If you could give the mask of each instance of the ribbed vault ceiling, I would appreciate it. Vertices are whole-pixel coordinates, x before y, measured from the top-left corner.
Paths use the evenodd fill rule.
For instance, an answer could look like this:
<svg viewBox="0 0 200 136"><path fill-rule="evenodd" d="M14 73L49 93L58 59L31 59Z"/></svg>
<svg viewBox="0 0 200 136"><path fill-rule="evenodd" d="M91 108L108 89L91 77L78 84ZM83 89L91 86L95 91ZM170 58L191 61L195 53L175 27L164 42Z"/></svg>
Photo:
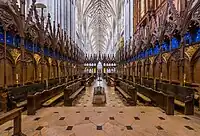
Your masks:
<svg viewBox="0 0 200 136"><path fill-rule="evenodd" d="M115 16L116 13L115 9L116 5L116 0L81 0L81 3L79 7L80 9L81 7L81 12L79 8L79 11L83 14L83 19L87 19L87 21L88 37L90 41L92 48L95 53L98 53L99 51L103 53L106 51L108 45L108 41L110 37L110 33L112 32L112 21Z"/></svg>

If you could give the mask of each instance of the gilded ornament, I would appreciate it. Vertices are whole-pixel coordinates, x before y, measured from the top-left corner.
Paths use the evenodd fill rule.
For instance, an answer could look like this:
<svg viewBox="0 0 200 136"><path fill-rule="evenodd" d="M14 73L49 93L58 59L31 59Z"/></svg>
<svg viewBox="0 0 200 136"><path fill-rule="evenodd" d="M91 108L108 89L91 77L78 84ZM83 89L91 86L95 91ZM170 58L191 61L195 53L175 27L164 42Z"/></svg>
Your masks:
<svg viewBox="0 0 200 136"><path fill-rule="evenodd" d="M190 60L194 54L198 49L199 48L199 44L195 44L197 45L190 46L186 48L185 53L189 58Z"/></svg>
<svg viewBox="0 0 200 136"><path fill-rule="evenodd" d="M16 63L21 54L19 50L17 49L12 49L11 48L10 53L13 58L15 63Z"/></svg>
<svg viewBox="0 0 200 136"><path fill-rule="evenodd" d="M48 60L50 65L52 65L52 60L49 56Z"/></svg>
<svg viewBox="0 0 200 136"><path fill-rule="evenodd" d="M163 53L162 56L165 61L166 63L170 57L171 54L169 53Z"/></svg>
<svg viewBox="0 0 200 136"><path fill-rule="evenodd" d="M34 58L36 62L36 64L38 64L41 57L39 56L41 55L35 54L34 53Z"/></svg>
<svg viewBox="0 0 200 136"><path fill-rule="evenodd" d="M154 61L155 57L153 56L154 57L150 57L149 59L151 63L151 65Z"/></svg>

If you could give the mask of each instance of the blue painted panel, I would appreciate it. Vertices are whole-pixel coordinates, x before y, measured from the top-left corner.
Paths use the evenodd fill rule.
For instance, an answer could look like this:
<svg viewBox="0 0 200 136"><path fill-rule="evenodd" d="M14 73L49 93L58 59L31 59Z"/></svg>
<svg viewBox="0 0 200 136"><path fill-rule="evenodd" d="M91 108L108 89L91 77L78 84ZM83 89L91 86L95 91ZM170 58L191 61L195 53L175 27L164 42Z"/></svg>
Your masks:
<svg viewBox="0 0 200 136"><path fill-rule="evenodd" d="M41 49L40 45L37 45L36 51L37 53L41 53Z"/></svg>
<svg viewBox="0 0 200 136"><path fill-rule="evenodd" d="M49 56L52 57L53 57L54 54L52 49L49 49Z"/></svg>
<svg viewBox="0 0 200 136"><path fill-rule="evenodd" d="M11 33L7 32L6 33L6 41L7 45L12 45L13 47L13 43L14 39L13 41L13 35ZM4 31L0 30L0 43L4 43Z"/></svg>
<svg viewBox="0 0 200 136"><path fill-rule="evenodd" d="M34 44L34 48L33 46L34 49L34 52L37 52L37 44Z"/></svg>
<svg viewBox="0 0 200 136"><path fill-rule="evenodd" d="M196 42L200 42L200 28L198 28L196 36Z"/></svg>
<svg viewBox="0 0 200 136"><path fill-rule="evenodd" d="M149 49L148 50L148 55L151 56L153 52L153 49L151 48Z"/></svg>
<svg viewBox="0 0 200 136"><path fill-rule="evenodd" d="M14 40L13 45L18 48L20 47L20 43L21 39L20 39L19 35L16 35L14 38Z"/></svg>
<svg viewBox="0 0 200 136"><path fill-rule="evenodd" d="M47 56L49 55L49 51L47 47L44 47L44 55Z"/></svg>
<svg viewBox="0 0 200 136"><path fill-rule="evenodd" d="M4 43L4 36L3 32L0 32L0 43Z"/></svg>
<svg viewBox="0 0 200 136"><path fill-rule="evenodd" d="M6 41L7 45L13 45L13 35L11 33L7 32L6 33Z"/></svg>
<svg viewBox="0 0 200 136"><path fill-rule="evenodd" d="M168 51L169 51L169 45L165 42L163 42L162 47L162 51L165 51L163 52Z"/></svg>
<svg viewBox="0 0 200 136"><path fill-rule="evenodd" d="M29 50L29 51L33 52L34 48L32 41L28 40L25 40L25 49Z"/></svg>
<svg viewBox="0 0 200 136"><path fill-rule="evenodd" d="M172 49L175 49L179 47L180 43L179 39L178 41L174 36L171 40L171 43Z"/></svg>
<svg viewBox="0 0 200 136"><path fill-rule="evenodd" d="M145 53L145 57L148 57L148 50L146 50Z"/></svg>
<svg viewBox="0 0 200 136"><path fill-rule="evenodd" d="M190 33L188 32L187 32L184 37L184 40L186 44L190 44L194 41L192 41L192 37Z"/></svg>
<svg viewBox="0 0 200 136"><path fill-rule="evenodd" d="M153 50L153 55L155 55L159 54L160 50L159 48L159 44L156 44Z"/></svg>

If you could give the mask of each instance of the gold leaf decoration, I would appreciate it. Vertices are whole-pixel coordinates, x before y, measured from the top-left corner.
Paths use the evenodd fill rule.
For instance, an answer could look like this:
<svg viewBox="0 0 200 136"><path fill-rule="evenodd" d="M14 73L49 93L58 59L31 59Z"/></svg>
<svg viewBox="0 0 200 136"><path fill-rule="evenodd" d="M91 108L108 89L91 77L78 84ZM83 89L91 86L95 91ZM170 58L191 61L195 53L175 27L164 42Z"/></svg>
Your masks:
<svg viewBox="0 0 200 136"><path fill-rule="evenodd" d="M35 54L34 55L34 59L35 57L36 64L38 64L41 57L39 56L41 55Z"/></svg>
<svg viewBox="0 0 200 136"><path fill-rule="evenodd" d="M197 45L190 46L185 49L185 53L189 58L190 60L194 54L198 49L200 47L199 44L195 44Z"/></svg>
<svg viewBox="0 0 200 136"><path fill-rule="evenodd" d="M49 56L48 61L49 61L49 65L52 65L52 60Z"/></svg>
<svg viewBox="0 0 200 136"><path fill-rule="evenodd" d="M150 57L149 59L151 63L152 64L153 64L155 57L153 56L154 57Z"/></svg>
<svg viewBox="0 0 200 136"><path fill-rule="evenodd" d="M167 63L168 59L169 59L171 54L169 53L163 53L162 56L166 63Z"/></svg>
<svg viewBox="0 0 200 136"><path fill-rule="evenodd" d="M11 48L10 53L13 58L15 63L16 63L21 54L19 50L17 49L12 49Z"/></svg>

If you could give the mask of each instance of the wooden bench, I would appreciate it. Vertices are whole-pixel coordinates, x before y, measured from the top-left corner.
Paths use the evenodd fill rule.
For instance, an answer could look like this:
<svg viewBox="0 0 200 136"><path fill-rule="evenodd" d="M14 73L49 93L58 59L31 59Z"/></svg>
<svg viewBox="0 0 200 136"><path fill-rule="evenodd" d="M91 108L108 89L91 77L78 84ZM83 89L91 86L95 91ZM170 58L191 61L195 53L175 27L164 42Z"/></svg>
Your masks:
<svg viewBox="0 0 200 136"><path fill-rule="evenodd" d="M150 89L154 89L154 80L151 78L148 79L143 77L142 81L144 86L150 88Z"/></svg>
<svg viewBox="0 0 200 136"><path fill-rule="evenodd" d="M127 83L124 82L120 80L117 80L116 82L115 91L117 91L126 99L127 103L128 103L134 106L137 104L137 93L135 88Z"/></svg>
<svg viewBox="0 0 200 136"><path fill-rule="evenodd" d="M152 103L151 99L144 95L138 92L137 91L137 96L138 96L143 100L145 101L148 106L151 102Z"/></svg>
<svg viewBox="0 0 200 136"><path fill-rule="evenodd" d="M141 78L137 76L135 76L134 80L135 78L135 83L137 84L141 84Z"/></svg>
<svg viewBox="0 0 200 136"><path fill-rule="evenodd" d="M48 107L46 106L51 106L52 104L63 96L63 93L62 92L67 85L67 83L64 83L64 84L56 86L57 87L52 87L51 89L42 91L43 92L38 92L34 94L30 95L28 95L27 100L27 114L30 115L34 115L37 109L41 108L43 106Z"/></svg>
<svg viewBox="0 0 200 136"><path fill-rule="evenodd" d="M174 97L171 95L166 93L155 91L155 90L148 87L146 87L142 85L136 84L137 92L138 92L138 96L140 97L147 102L149 102L151 104L155 104L162 109L165 110L166 114L169 115L173 115L174 113Z"/></svg>
<svg viewBox="0 0 200 136"><path fill-rule="evenodd" d="M84 85L83 87L82 85L77 91L72 94L69 98L70 99L74 100L81 92L81 91L85 89Z"/></svg>
<svg viewBox="0 0 200 136"><path fill-rule="evenodd" d="M151 99L148 97L144 95L138 91L137 90L137 95L141 100L145 102L145 105L151 105L152 103ZM129 80L126 80L126 84L127 83L130 85L135 87L135 83Z"/></svg>
<svg viewBox="0 0 200 136"><path fill-rule="evenodd" d="M10 109L24 107L27 105L27 96L30 94L34 94L36 92L40 92L44 90L44 84L29 84L31 85L27 85L13 88L9 88L7 89L8 95L8 99L10 100L8 100L10 107L9 107Z"/></svg>
<svg viewBox="0 0 200 136"><path fill-rule="evenodd" d="M94 80L94 76L93 75L91 76L87 78L86 78L85 82L88 87L91 86L91 85Z"/></svg>
<svg viewBox="0 0 200 136"><path fill-rule="evenodd" d="M14 120L14 127L13 136L26 136L22 133L21 128L21 111L22 109L20 108L16 108L18 109L15 109L1 115L0 116L0 125L1 125L11 120Z"/></svg>
<svg viewBox="0 0 200 136"><path fill-rule="evenodd" d="M160 82L156 82L156 88L157 90L162 92L166 94L170 94L170 95L174 96L175 100L174 98L174 103L179 106L184 107L184 114L189 115L193 115L194 113L194 95L195 89L190 87L188 87L177 85L165 83Z"/></svg>
<svg viewBox="0 0 200 136"><path fill-rule="evenodd" d="M48 82L48 89L49 89L59 84L59 78L55 78L57 79L49 79Z"/></svg>
<svg viewBox="0 0 200 136"><path fill-rule="evenodd" d="M128 100L128 99L132 99L130 98L132 97L125 92L118 86L116 86L116 90L117 90L121 93L124 98Z"/></svg>
<svg viewBox="0 0 200 136"><path fill-rule="evenodd" d="M64 90L64 106L72 106L73 101L74 101L81 92L85 90L85 86L84 84L86 83L82 83L85 81L79 81L72 84L73 85L67 86Z"/></svg>
<svg viewBox="0 0 200 136"><path fill-rule="evenodd" d="M109 76L107 76L107 85L110 86L114 87L115 85L115 79L113 77Z"/></svg>
<svg viewBox="0 0 200 136"><path fill-rule="evenodd" d="M49 107L50 106L58 100L64 96L64 93L62 92L52 98L48 100L41 105L44 107Z"/></svg>

